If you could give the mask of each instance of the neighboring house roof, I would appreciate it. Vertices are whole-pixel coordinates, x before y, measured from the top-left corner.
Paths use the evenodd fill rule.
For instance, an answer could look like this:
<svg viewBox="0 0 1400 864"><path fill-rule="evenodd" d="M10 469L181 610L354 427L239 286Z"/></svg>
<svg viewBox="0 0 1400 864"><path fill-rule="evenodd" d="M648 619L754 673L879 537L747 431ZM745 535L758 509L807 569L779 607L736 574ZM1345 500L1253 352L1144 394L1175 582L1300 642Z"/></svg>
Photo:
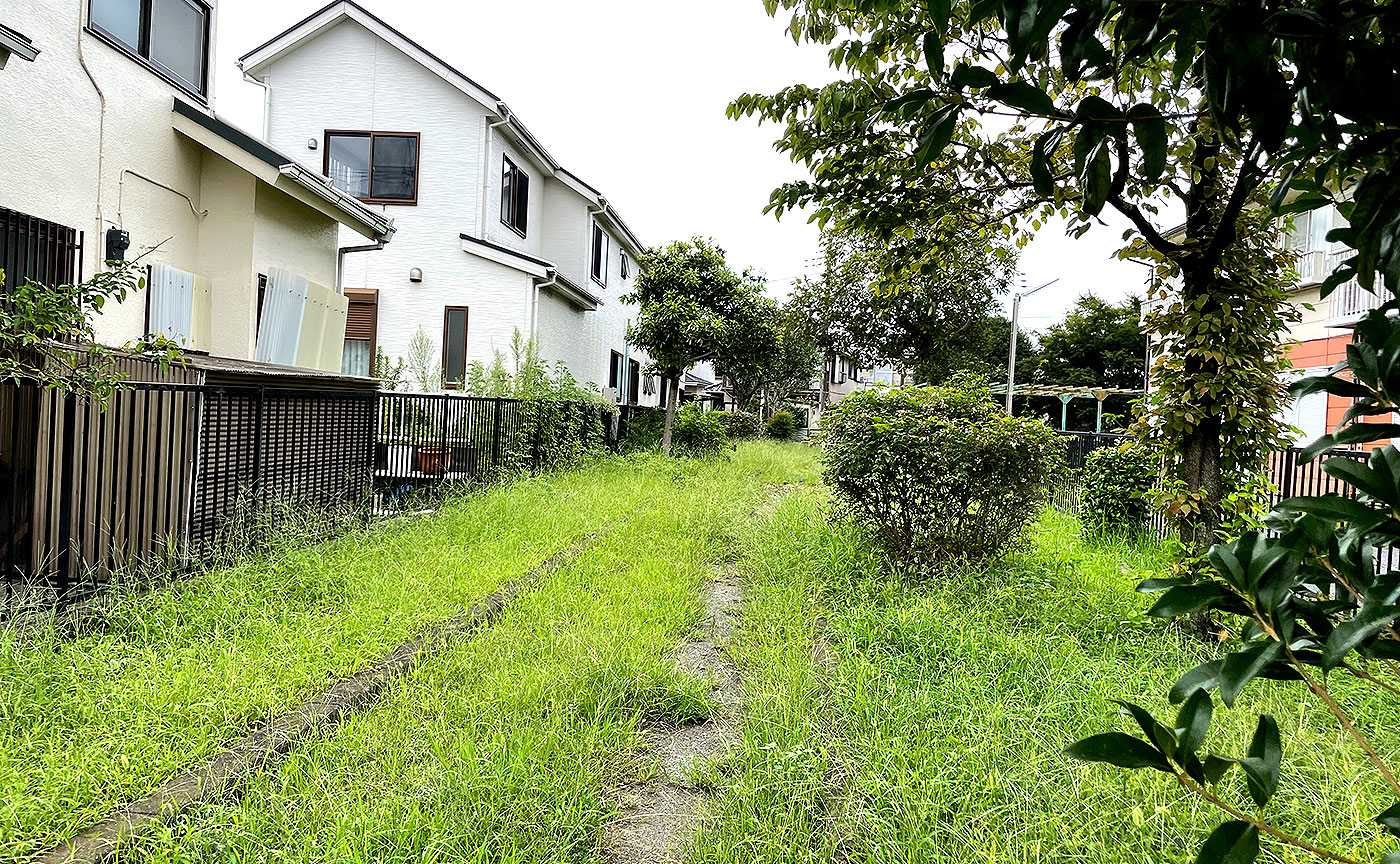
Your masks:
<svg viewBox="0 0 1400 864"><path fill-rule="evenodd" d="M520 145L550 174L600 209L594 216L604 221L629 245L632 253L637 256L645 247L597 189L586 183L556 161L499 97L352 0L333 0L329 4L241 57L236 65L247 74L256 77L280 57L294 50L344 20L354 21L417 62L484 107L494 123L504 121Z"/></svg>
<svg viewBox="0 0 1400 864"><path fill-rule="evenodd" d="M173 108L173 128L181 134L236 165L261 180L369 238L387 242L395 232L393 219L368 207L356 199L337 189L324 177L310 170L261 141L222 120L217 116L175 97Z"/></svg>
<svg viewBox="0 0 1400 864"><path fill-rule="evenodd" d="M23 34L0 23L0 68L3 68L10 55L18 56L20 59L33 62L41 50L34 46L31 40Z"/></svg>
<svg viewBox="0 0 1400 864"><path fill-rule="evenodd" d="M600 298L563 276L554 263L464 233L460 233L463 251L520 271L534 277L540 287L552 289L573 305L585 311L595 311L603 302Z"/></svg>

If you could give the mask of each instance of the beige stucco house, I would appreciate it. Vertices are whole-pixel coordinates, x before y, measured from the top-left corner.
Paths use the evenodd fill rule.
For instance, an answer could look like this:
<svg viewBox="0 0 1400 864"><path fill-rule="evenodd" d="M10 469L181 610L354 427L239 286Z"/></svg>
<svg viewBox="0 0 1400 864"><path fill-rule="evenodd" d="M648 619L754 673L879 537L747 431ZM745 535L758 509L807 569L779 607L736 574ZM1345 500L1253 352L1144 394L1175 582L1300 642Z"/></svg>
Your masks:
<svg viewBox="0 0 1400 864"><path fill-rule="evenodd" d="M214 0L158 0L147 4L106 0L67 0L5 7L0 25L8 61L0 69L0 128L5 129L5 159L0 160L0 263L7 288L24 279L56 285L92 276L112 257L137 262L149 277L147 287L104 309L95 325L99 340L116 346L155 332L216 356L340 371L347 305L339 286L342 227L364 246L380 246L393 236L393 219L372 210L261 140L221 120L214 112L211 71L218 9Z"/></svg>

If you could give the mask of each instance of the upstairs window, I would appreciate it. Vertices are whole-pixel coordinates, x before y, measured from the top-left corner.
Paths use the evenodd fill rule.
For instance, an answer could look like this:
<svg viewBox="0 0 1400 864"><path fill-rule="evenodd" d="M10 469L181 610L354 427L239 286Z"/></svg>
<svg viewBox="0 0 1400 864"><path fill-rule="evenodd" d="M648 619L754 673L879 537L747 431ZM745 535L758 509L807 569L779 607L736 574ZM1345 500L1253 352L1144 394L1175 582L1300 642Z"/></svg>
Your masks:
<svg viewBox="0 0 1400 864"><path fill-rule="evenodd" d="M503 164L501 209L501 222L524 237L527 233L529 186L529 176L518 167L508 156L503 156Z"/></svg>
<svg viewBox="0 0 1400 864"><path fill-rule="evenodd" d="M624 280L630 278L630 263L626 254L622 253L620 256L620 278Z"/></svg>
<svg viewBox="0 0 1400 864"><path fill-rule="evenodd" d="M163 76L187 91L203 97L207 92L210 8L199 0L89 0L88 27L107 41L147 64Z"/></svg>
<svg viewBox="0 0 1400 864"><path fill-rule="evenodd" d="M336 188L367 203L396 204L416 204L420 138L418 133L390 133L347 131L327 131L326 137L324 172Z"/></svg>
<svg viewBox="0 0 1400 864"><path fill-rule="evenodd" d="M592 279L606 286L607 276L608 244L608 238L600 224L594 221L592 239L591 273Z"/></svg>

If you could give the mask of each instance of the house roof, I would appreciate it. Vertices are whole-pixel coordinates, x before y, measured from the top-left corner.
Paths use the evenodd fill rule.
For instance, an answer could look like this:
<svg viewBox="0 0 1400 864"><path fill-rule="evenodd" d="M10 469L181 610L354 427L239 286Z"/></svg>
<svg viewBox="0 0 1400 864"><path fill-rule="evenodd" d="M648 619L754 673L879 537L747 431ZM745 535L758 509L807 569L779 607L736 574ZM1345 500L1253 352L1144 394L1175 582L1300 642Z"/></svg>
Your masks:
<svg viewBox="0 0 1400 864"><path fill-rule="evenodd" d="M329 180L307 169L289 157L204 109L193 106L177 97L174 101L172 126L176 131L240 167L259 179L371 239L388 241L395 232L393 220L334 187Z"/></svg>
<svg viewBox="0 0 1400 864"><path fill-rule="evenodd" d="M4 60L11 54L27 61L33 61L40 51L27 36L0 23L0 66L3 66Z"/></svg>
<svg viewBox="0 0 1400 864"><path fill-rule="evenodd" d="M550 289L578 308L584 311L593 311L603 304L603 300L565 277L553 263L465 233L460 233L463 251L520 271L533 277L538 285Z"/></svg>
<svg viewBox="0 0 1400 864"><path fill-rule="evenodd" d="M353 0L333 0L327 5L240 57L237 66L255 79L272 63L345 20L352 20L411 58L484 107L493 122L504 122L518 144L555 178L601 209L594 217L603 221L638 255L645 247L630 228L611 207L599 191L559 164L543 147L529 130L499 97Z"/></svg>

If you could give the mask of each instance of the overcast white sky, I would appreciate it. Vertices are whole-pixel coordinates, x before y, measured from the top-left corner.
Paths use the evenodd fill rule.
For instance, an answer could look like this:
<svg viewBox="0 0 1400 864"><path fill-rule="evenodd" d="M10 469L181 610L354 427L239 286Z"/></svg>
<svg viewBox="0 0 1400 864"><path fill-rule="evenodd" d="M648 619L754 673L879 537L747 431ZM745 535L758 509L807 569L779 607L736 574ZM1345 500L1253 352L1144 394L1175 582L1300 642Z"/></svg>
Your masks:
<svg viewBox="0 0 1400 864"><path fill-rule="evenodd" d="M792 278L817 269L818 231L797 213L780 221L762 212L772 188L802 175L801 169L771 148L777 129L725 118L724 108L735 96L748 91L772 92L792 83L820 84L833 78L823 46L794 45L779 21L766 16L761 0L707 0L698 4L671 0L496 0L360 0L361 4L505 100L560 162L603 192L646 244L657 244L698 234L716 238L736 268L753 266L768 273L772 293L783 297ZM1121 226L1093 230L1081 241L1068 240L1057 227L1042 232L1023 253L1022 266L1030 287L1057 277L1061 282L1024 301L1022 315L1027 329L1041 329L1059 318L1079 293L1090 290L1111 300L1142 289L1144 267L1110 260L1123 232ZM238 57L325 5L326 0L225 0L219 7L215 107L222 116L253 132L261 128L262 90L242 81L235 64Z"/></svg>

